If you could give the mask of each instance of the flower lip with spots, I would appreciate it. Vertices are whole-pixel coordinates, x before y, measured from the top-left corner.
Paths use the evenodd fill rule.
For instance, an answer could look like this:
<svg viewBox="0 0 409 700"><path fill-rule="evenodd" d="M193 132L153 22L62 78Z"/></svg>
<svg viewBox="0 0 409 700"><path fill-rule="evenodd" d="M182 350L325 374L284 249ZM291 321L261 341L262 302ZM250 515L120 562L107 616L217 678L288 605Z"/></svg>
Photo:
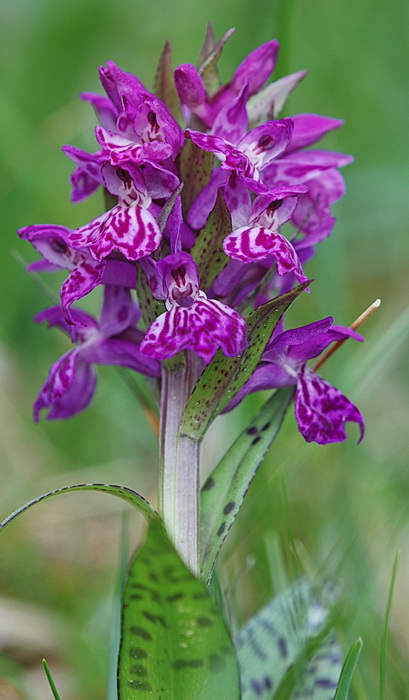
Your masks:
<svg viewBox="0 0 409 700"><path fill-rule="evenodd" d="M208 299L205 293L200 290L197 268L190 254L182 252L172 254L162 259L147 276L155 297L165 300L167 310L151 324L141 345L141 353L160 359L167 359L182 350L192 349L205 363L209 363L220 346L226 356L236 356L242 353L247 345L245 320L233 309L214 299Z"/></svg>

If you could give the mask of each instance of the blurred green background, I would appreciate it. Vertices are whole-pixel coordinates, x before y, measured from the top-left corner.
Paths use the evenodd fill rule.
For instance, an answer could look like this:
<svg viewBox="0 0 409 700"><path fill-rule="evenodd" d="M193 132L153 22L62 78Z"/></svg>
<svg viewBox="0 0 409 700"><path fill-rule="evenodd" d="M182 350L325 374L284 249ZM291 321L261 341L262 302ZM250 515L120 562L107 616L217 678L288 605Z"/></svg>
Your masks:
<svg viewBox="0 0 409 700"><path fill-rule="evenodd" d="M0 111L2 228L0 379L1 517L39 493L67 484L86 481L125 483L155 500L156 441L132 394L113 368L101 368L97 394L90 409L67 422L32 424L31 405L52 363L68 346L65 338L31 322L34 315L55 299L61 281L50 275L36 280L24 271L25 264L37 257L28 244L18 240L15 229L28 224L50 222L75 227L101 212L101 193L78 205L70 205L68 178L73 166L60 152L63 142L94 151L93 111L76 97L80 91L100 91L97 67L109 58L150 85L166 37L172 41L174 64L195 61L209 20L218 38L232 25L238 29L225 48L220 65L225 81L249 51L272 37L278 38L282 46L275 76L306 68L310 73L289 101L284 114L310 111L345 119L345 128L327 137L323 146L354 154L356 161L344 171L348 195L336 206L337 226L307 270L315 280L310 297L304 294L290 314L294 323L308 323L331 313L337 323L348 325L378 296L383 306L364 328L365 346L348 344L325 366L322 374L350 397L366 415L367 435L357 447L354 426L347 444L321 447L304 443L295 430L292 414L253 484L244 511L229 538L224 555L225 581L230 575L230 594L242 616L252 613L279 586L274 567L280 550L290 577L303 570L338 581L340 592L338 628L345 651L359 634L365 642L352 697L369 700L378 697L380 639L393 560L398 548L401 554L393 608L387 671L387 698L393 700L409 698L409 484L408 455L409 377L407 351L409 316L407 223L409 219L407 118L408 112L408 4L406 0L349 2L260 0L209 0L205 3L86 0L3 0L0 29L1 103ZM114 610L125 508L106 496L94 494L67 495L30 512L1 536L0 558L0 700L47 698L40 658L47 656L64 700L98 700L106 694L110 620ZM257 397L215 425L203 451L208 470L257 404ZM129 546L135 546L141 522L128 514Z"/></svg>

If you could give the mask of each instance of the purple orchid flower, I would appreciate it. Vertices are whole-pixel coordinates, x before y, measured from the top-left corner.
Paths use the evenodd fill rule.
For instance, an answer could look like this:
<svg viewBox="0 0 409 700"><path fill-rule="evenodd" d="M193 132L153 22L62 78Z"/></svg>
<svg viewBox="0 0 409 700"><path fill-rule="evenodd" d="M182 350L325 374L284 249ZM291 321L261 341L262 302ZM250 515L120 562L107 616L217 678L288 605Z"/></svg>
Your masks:
<svg viewBox="0 0 409 700"><path fill-rule="evenodd" d="M296 329L285 331L274 335L267 347L260 364L248 382L236 395L226 410L231 410L248 394L254 391L291 386L296 386L295 403L295 415L299 430L307 442L313 441L322 444L344 441L346 437L345 422L356 422L360 429L360 442L364 434L364 422L361 414L354 404L338 390L313 371L307 364L308 360L316 357L332 342L350 337L363 342L363 337L351 329L341 326L332 325L333 318L329 317Z"/></svg>
<svg viewBox="0 0 409 700"><path fill-rule="evenodd" d="M92 154L86 152L73 146L65 145L62 149L65 154L78 165L70 178L72 187L71 200L77 202L92 194L101 184L112 194L122 198L122 204L126 203L125 195L129 204L136 199L139 191L144 192L153 199L159 199L169 197L179 185L179 179L176 174L158 163L145 161L142 168L131 162L125 162L119 167L111 165L102 150ZM124 188L124 180L127 184L127 193Z"/></svg>
<svg viewBox="0 0 409 700"><path fill-rule="evenodd" d="M40 225L26 226L18 231L20 237L31 242L34 247L42 256L42 260L35 262L28 266L28 271L54 271L64 269L70 270L70 275L64 282L60 291L62 308L67 322L73 323L70 309L72 304L88 294L102 282L106 266L106 261L96 262L87 249L81 251L73 249L68 243L70 229L57 225Z"/></svg>
<svg viewBox="0 0 409 700"><path fill-rule="evenodd" d="M40 410L49 408L48 419L64 419L75 415L87 407L95 392L97 377L94 364L118 365L132 369L152 377L158 377L160 373L160 364L154 359L141 355L139 346L144 334L136 329L135 324L138 318L138 309L132 301L129 290L118 286L105 287L104 303L99 322L83 311L73 310L75 325L71 326L67 324L60 307L52 307L38 314L35 320L39 322L46 321L50 327L57 326L69 334L77 345L62 356L51 368L47 379L41 390L33 408L35 421L39 422Z"/></svg>
<svg viewBox="0 0 409 700"><path fill-rule="evenodd" d="M292 272L301 284L308 279L304 273L300 262L292 244L279 232L280 227L290 219L297 205L298 194L306 192L302 185L277 189L274 194L257 196L254 200L249 220L247 225L239 227L226 236L223 242L224 253L233 259L246 263L253 263L273 257L276 259L276 270L279 275L284 275Z"/></svg>
<svg viewBox="0 0 409 700"><path fill-rule="evenodd" d="M160 359L166 359L183 350L189 349L194 351L206 364L210 362L220 346L226 356L236 356L242 353L247 345L245 321L235 310L214 299L208 299L200 289L197 267L190 255L180 251L165 257L149 269L145 264L152 292L156 298L165 300L167 310L156 319L147 330L146 335L141 344L141 354Z"/></svg>
<svg viewBox="0 0 409 700"><path fill-rule="evenodd" d="M76 249L87 248L96 261L100 261L106 258L113 250L117 250L128 260L135 261L150 254L159 247L162 237L158 224L150 210L152 201L141 180L138 185L142 189L137 190L127 171L117 168L117 174L122 183L117 187L118 204L107 212L94 219L89 223L68 233L66 238L69 245Z"/></svg>
<svg viewBox="0 0 409 700"><path fill-rule="evenodd" d="M101 79L109 97L117 111L117 118L113 129L113 110L107 117L108 109L106 102L99 102L92 96L92 101L97 113L102 116L102 126L96 127L96 138L109 158L112 165L118 165L126 161L137 162L151 161L160 162L177 156L183 143L182 131L164 103L157 97L148 91L136 77L123 72L112 62L107 62L107 68L101 70ZM110 127L105 126L110 122Z"/></svg>

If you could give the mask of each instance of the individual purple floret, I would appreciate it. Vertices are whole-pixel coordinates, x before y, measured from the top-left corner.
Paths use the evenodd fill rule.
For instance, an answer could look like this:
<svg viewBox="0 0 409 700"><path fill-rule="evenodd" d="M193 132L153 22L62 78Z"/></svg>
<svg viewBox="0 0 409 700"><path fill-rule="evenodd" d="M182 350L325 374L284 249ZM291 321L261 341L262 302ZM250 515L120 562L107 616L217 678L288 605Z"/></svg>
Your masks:
<svg viewBox="0 0 409 700"><path fill-rule="evenodd" d="M106 267L106 261L99 262L95 260L86 249L81 251L73 249L68 243L70 229L56 225L40 225L26 226L18 231L21 238L29 240L38 252L42 255L43 259L28 266L28 271L53 271L63 269L70 269L70 275L64 282L60 291L62 307L67 321L73 323L70 308L73 302L80 299L88 294L101 283Z"/></svg>
<svg viewBox="0 0 409 700"><path fill-rule="evenodd" d="M268 345L261 362L251 378L237 394L229 405L227 411L232 409L248 394L255 391L291 386L296 386L295 403L295 414L299 430L307 442L313 441L322 444L344 441L346 437L345 422L357 422L360 429L360 441L364 434L364 423L361 413L349 399L319 376L306 364L308 360L316 357L332 342L350 337L363 342L362 336L351 329L341 326L332 325L333 318L329 317L296 329L285 331L274 336Z"/></svg>
<svg viewBox="0 0 409 700"><path fill-rule="evenodd" d="M132 301L129 290L116 286L107 286L105 289L104 302L99 322L83 311L73 309L74 325L67 324L60 307L52 307L38 314L35 320L39 322L46 321L50 327L57 326L71 336L76 345L54 363L34 405L34 419L38 422L41 409L49 408L48 419L63 419L71 417L86 408L92 399L98 379L94 364L120 365L153 377L160 376L160 364L154 359L142 356L140 352L140 344L143 334L134 327L138 317L138 309Z"/></svg>
<svg viewBox="0 0 409 700"><path fill-rule="evenodd" d="M236 311L217 300L207 298L205 293L200 290L197 268L192 258L188 253L172 253L158 262L155 272L156 280L152 273L148 278L153 294L157 297L165 300L167 311L162 314L151 324L141 345L141 352L146 355L160 359L166 359L185 349L193 350L205 363L209 363L220 346L226 356L236 356L242 353L247 345L245 321Z"/></svg>

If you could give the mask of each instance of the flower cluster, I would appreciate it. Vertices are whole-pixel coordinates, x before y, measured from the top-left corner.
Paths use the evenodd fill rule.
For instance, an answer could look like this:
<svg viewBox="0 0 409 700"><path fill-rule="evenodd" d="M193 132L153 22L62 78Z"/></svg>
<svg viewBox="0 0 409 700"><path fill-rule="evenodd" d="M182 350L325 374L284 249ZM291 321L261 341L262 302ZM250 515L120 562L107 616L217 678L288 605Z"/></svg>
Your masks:
<svg viewBox="0 0 409 700"><path fill-rule="evenodd" d="M248 344L244 312L307 280L303 266L313 255L316 244L329 236L334 224L330 205L344 194L344 184L338 168L351 162L352 157L311 147L328 132L342 125L342 121L310 113L280 118L280 112L289 94L305 76L304 70L268 83L276 61L279 43L270 40L247 56L226 85L220 84L216 65L230 30L217 45L208 33L198 67L186 63L171 71L169 46L164 48L153 93L135 76L125 72L110 60L99 72L105 96L85 92L81 97L93 106L99 123L94 130L98 148L91 154L69 145L62 150L77 165L71 177L73 203L80 201L101 187L113 197L114 207L75 230L59 225L31 225L19 230L19 235L30 242L43 257L29 268L48 271L66 269L70 273L61 288L61 306L45 310L36 318L66 330L75 345L52 368L35 404L36 420L41 409L49 408L48 418L66 418L84 409L95 391L95 363L123 365L153 378L160 377L161 362L186 349L195 352L205 368L219 348L228 357L240 356ZM329 318L292 331L274 332L257 371L230 405L236 404L251 390L296 385L295 413L299 428L306 439L324 443L345 439L345 421L357 422L363 431L362 416L348 399L312 372L306 362L335 340L348 336L361 339L357 334L336 325ZM73 305L101 285L105 293L99 322ZM152 319L145 312L148 293L159 311Z"/></svg>

